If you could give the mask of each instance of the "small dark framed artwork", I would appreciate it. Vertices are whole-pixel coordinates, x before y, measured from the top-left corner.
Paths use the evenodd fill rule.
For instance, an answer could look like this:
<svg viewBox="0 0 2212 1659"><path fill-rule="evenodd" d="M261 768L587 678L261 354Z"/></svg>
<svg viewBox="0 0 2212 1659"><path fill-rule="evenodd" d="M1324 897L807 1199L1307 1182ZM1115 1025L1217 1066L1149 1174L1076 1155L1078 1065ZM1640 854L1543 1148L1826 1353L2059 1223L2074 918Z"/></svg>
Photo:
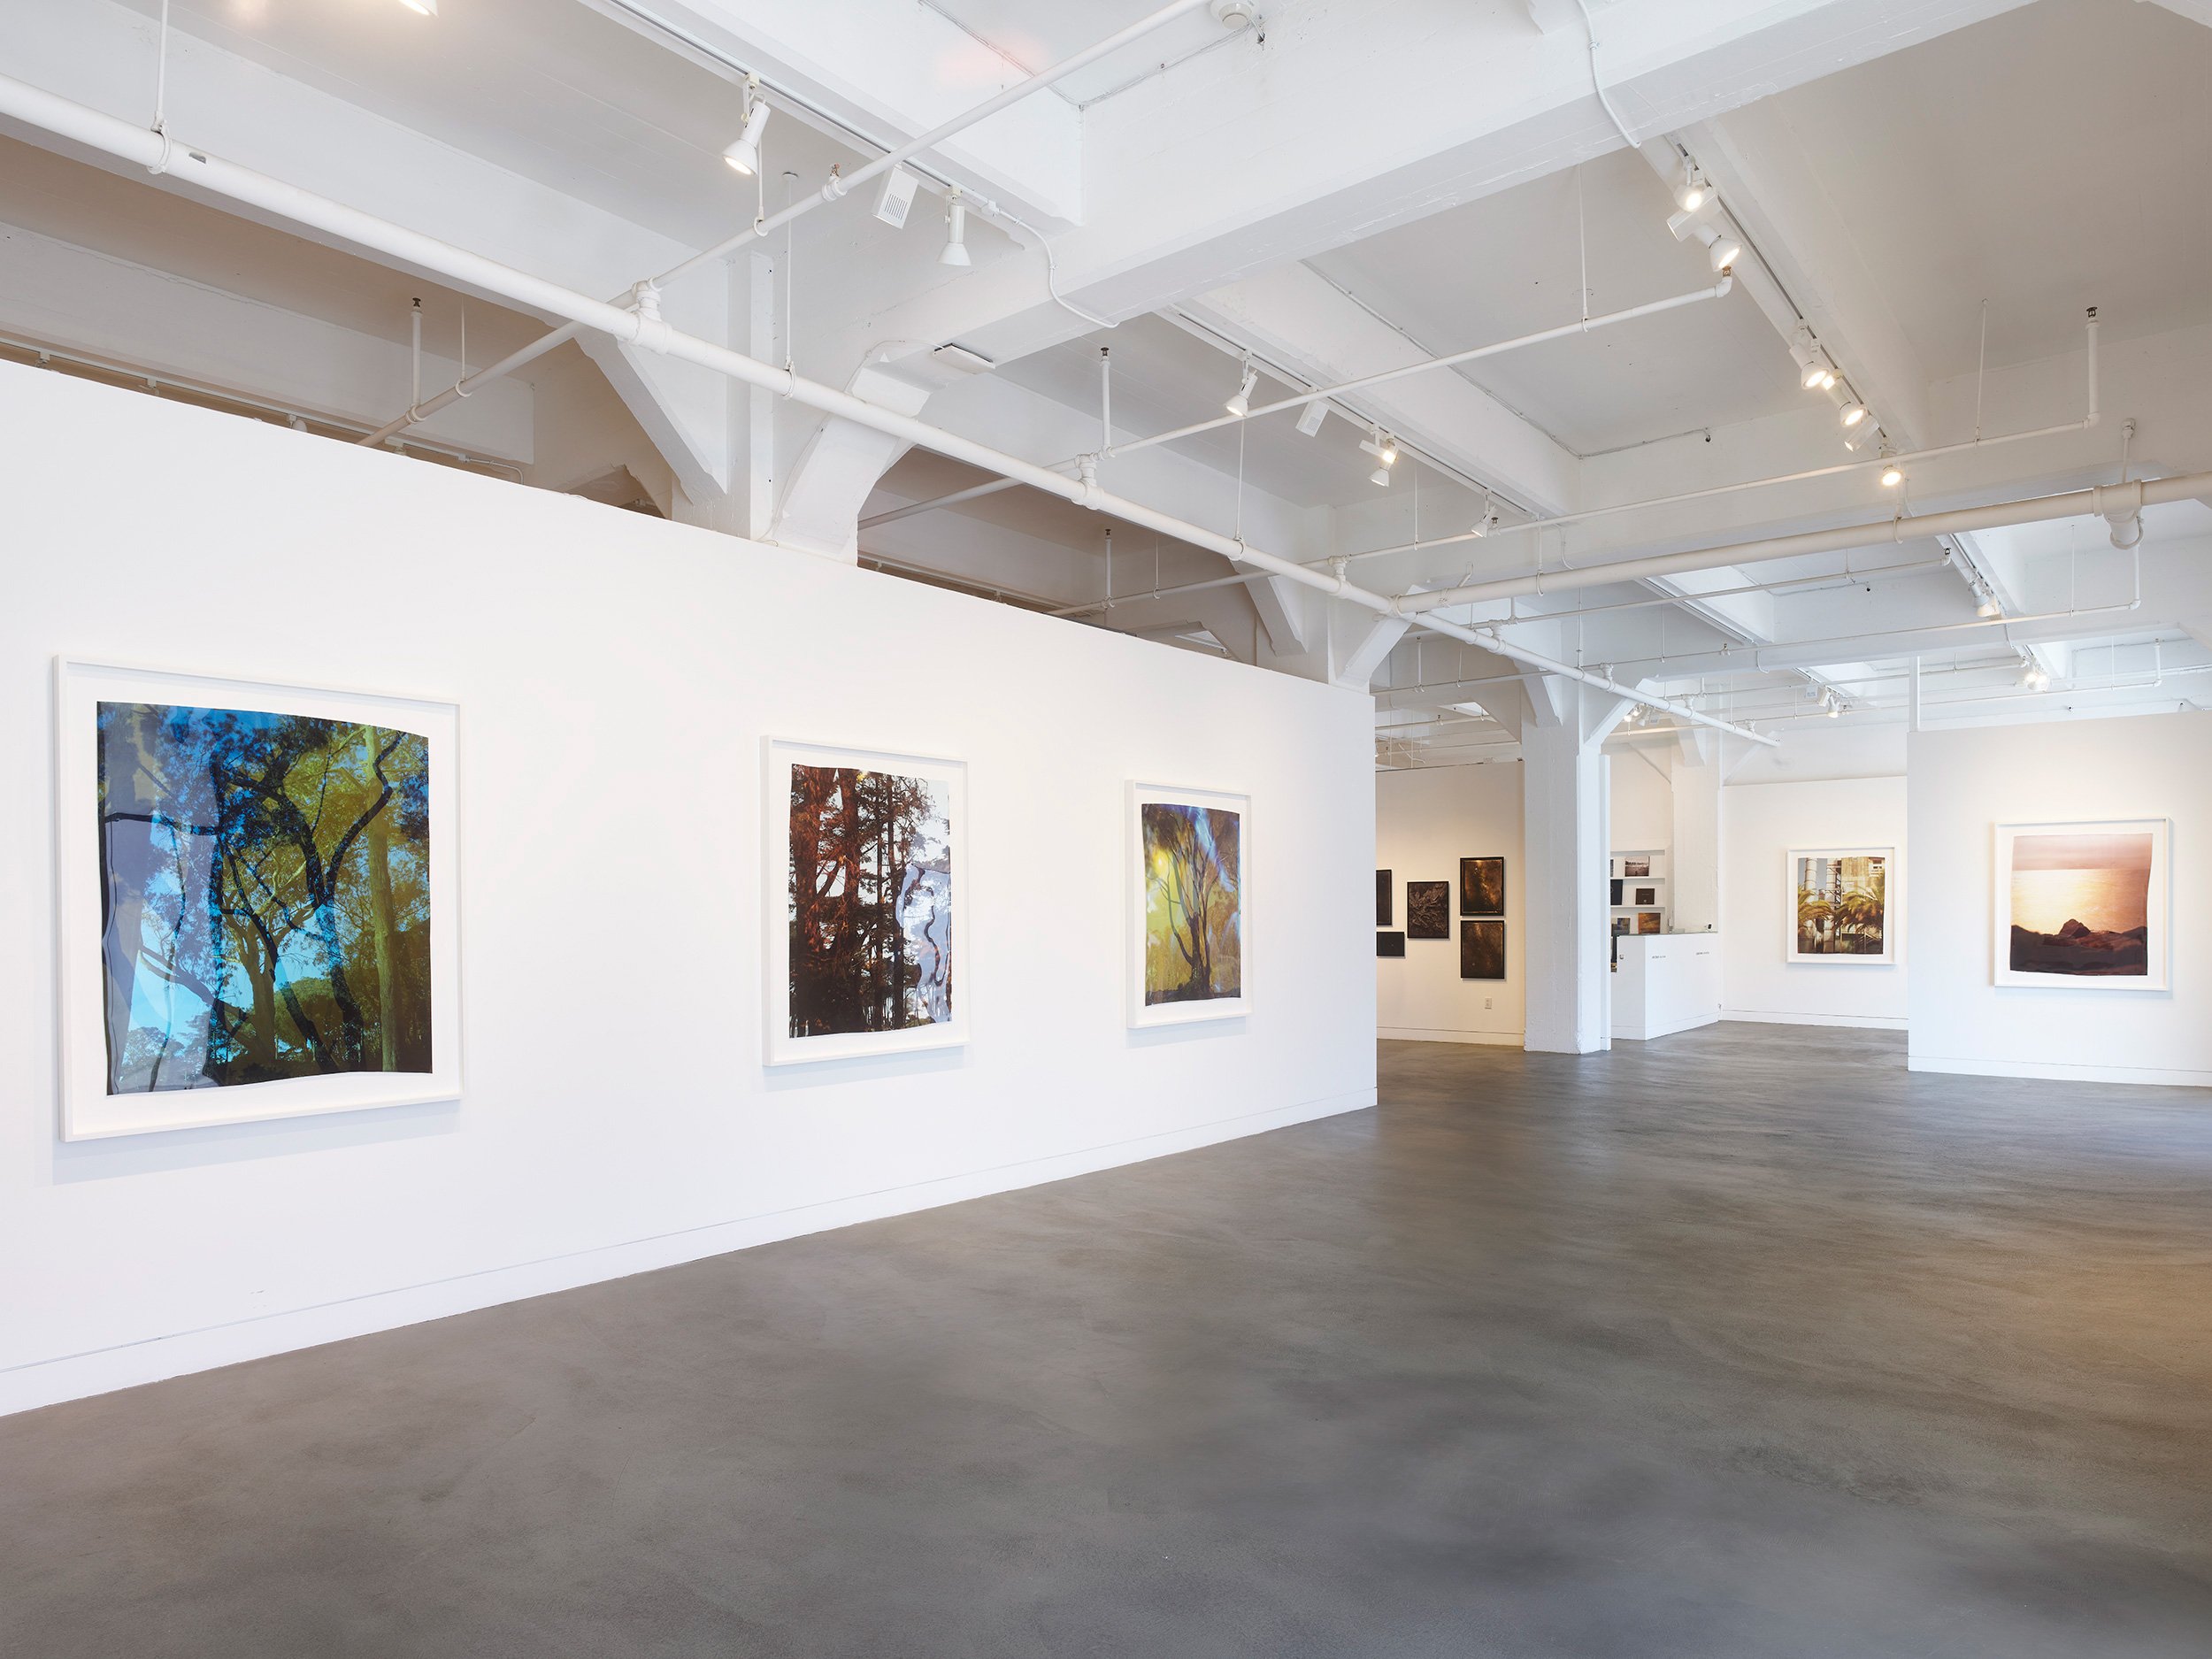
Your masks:
<svg viewBox="0 0 2212 1659"><path fill-rule="evenodd" d="M1407 936L1411 939L1448 939L1450 935L1450 883L1445 881L1408 882L1407 887Z"/></svg>
<svg viewBox="0 0 2212 1659"><path fill-rule="evenodd" d="M1386 868L1376 871L1376 924L1379 928L1393 925L1393 872Z"/></svg>
<svg viewBox="0 0 2212 1659"><path fill-rule="evenodd" d="M1617 916L1612 918L1611 933L1617 936L1628 934L1631 931L1632 918L1627 916Z"/></svg>
<svg viewBox="0 0 2212 1659"><path fill-rule="evenodd" d="M1376 954L1379 958L1390 957L1403 958L1406 955L1406 935L1402 931L1378 932L1376 935Z"/></svg>
<svg viewBox="0 0 2212 1659"><path fill-rule="evenodd" d="M1478 919L1463 922L1461 935L1461 977L1465 979L1502 980L1505 978L1505 922L1502 919Z"/></svg>
<svg viewBox="0 0 2212 1659"><path fill-rule="evenodd" d="M1610 880L1610 902L1614 907L1624 904L1624 880L1618 878L1615 878Z"/></svg>
<svg viewBox="0 0 2212 1659"><path fill-rule="evenodd" d="M1655 888L1640 886L1636 890L1635 904L1641 906L1653 905L1656 903Z"/></svg>
<svg viewBox="0 0 2212 1659"><path fill-rule="evenodd" d="M1465 916L1503 916L1505 890L1504 859L1497 856L1463 857L1459 861L1459 914Z"/></svg>

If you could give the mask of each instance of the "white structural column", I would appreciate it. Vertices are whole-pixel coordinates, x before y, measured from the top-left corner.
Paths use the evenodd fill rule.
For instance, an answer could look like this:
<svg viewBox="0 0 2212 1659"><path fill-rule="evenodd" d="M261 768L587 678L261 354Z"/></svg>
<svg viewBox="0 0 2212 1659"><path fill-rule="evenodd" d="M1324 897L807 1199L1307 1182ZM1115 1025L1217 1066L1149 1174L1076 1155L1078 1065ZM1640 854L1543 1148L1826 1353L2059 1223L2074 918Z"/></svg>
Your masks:
<svg viewBox="0 0 2212 1659"><path fill-rule="evenodd" d="M1531 719L1520 733L1524 766L1525 852L1523 949L1526 982L1525 1048L1532 1051L1587 1054L1610 1046L1608 995L1609 955L1609 761L1602 752L1603 740L1630 705L1576 682L1554 680L1531 689L1532 697L1550 699L1560 718Z"/></svg>

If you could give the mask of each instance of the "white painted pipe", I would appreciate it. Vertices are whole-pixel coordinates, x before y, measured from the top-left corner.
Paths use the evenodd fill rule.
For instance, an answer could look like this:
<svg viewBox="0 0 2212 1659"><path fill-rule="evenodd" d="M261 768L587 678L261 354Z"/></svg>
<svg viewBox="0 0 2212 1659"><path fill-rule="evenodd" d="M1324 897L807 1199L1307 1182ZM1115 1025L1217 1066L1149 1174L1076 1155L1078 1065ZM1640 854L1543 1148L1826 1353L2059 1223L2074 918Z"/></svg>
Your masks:
<svg viewBox="0 0 2212 1659"><path fill-rule="evenodd" d="M1466 584L1455 588L1403 595L1397 603L1400 614L1413 614L1476 601L1567 591L1614 583L1859 548L1886 541L1997 528L2087 515L2128 517L2146 507L2212 495L2212 472L2089 488L2024 501L1926 514L1901 516L1879 522L1769 538L1690 551Z"/></svg>
<svg viewBox="0 0 2212 1659"><path fill-rule="evenodd" d="M1724 277L1709 288L1363 377L1252 408L1245 417L1225 415L1114 445L1109 431L1102 455L1119 456L1286 410L1301 407L1400 379L1593 331L1725 296L1730 291L1731 279ZM863 519L860 527L870 528L1013 488L1011 480L1001 480L899 507ZM1055 465L1073 466L1080 459L1071 456Z"/></svg>
<svg viewBox="0 0 2212 1659"><path fill-rule="evenodd" d="M1171 4L1056 65L1018 82L940 126L867 163L849 176L835 176L819 190L751 225L712 247L698 251L651 280L657 288L768 234L819 205L840 199L852 189L1054 82L1206 4L1208 0L1172 0ZM572 321L446 391L359 441L365 446L377 444L492 380L511 373L575 336L578 326ZM624 8L681 38L671 26L635 7ZM997 204L979 200L978 206L996 217Z"/></svg>
<svg viewBox="0 0 2212 1659"><path fill-rule="evenodd" d="M658 315L657 289L641 282L634 309L612 305L196 150L178 149L168 138L7 77L0 75L0 114L140 165L165 167L185 183L385 255L405 265L601 330L612 337L701 365L816 409L1179 540L1382 614L1401 615L1399 602L1105 490L1091 478L1077 480L845 392L675 329ZM1412 624L1681 716L1764 742L1771 740L1681 706L1431 616L1407 614Z"/></svg>

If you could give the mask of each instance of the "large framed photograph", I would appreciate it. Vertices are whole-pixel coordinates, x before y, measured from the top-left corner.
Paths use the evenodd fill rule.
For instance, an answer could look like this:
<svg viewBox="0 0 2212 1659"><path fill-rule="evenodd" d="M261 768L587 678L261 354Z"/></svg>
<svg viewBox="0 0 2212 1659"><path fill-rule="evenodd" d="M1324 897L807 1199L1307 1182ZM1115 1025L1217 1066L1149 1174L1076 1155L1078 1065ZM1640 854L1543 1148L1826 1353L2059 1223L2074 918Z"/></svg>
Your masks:
<svg viewBox="0 0 2212 1659"><path fill-rule="evenodd" d="M461 1092L456 783L457 710L449 703L61 660L57 668L62 1135L73 1141L458 1099Z"/></svg>
<svg viewBox="0 0 2212 1659"><path fill-rule="evenodd" d="M1241 1017L1248 1012L1250 850L1248 796L1132 783L1129 787L1129 1025L1145 1027Z"/></svg>
<svg viewBox="0 0 2212 1659"><path fill-rule="evenodd" d="M1505 861L1502 856L1462 857L1459 862L1459 914L1463 917L1502 917L1505 910Z"/></svg>
<svg viewBox="0 0 2212 1659"><path fill-rule="evenodd" d="M767 964L764 1062L771 1066L959 1046L967 1042L969 983L966 972L965 765L960 761L770 739L765 743Z"/></svg>
<svg viewBox="0 0 2212 1659"><path fill-rule="evenodd" d="M1999 824L1993 827L1993 982L2000 987L2061 987L2080 989L2165 991L2169 988L2169 822L2164 818L2050 824Z"/></svg>
<svg viewBox="0 0 2212 1659"><path fill-rule="evenodd" d="M1790 918L1785 960L1793 964L1886 965L1896 962L1891 906L1896 857L1893 847L1793 849L1786 856L1786 899Z"/></svg>

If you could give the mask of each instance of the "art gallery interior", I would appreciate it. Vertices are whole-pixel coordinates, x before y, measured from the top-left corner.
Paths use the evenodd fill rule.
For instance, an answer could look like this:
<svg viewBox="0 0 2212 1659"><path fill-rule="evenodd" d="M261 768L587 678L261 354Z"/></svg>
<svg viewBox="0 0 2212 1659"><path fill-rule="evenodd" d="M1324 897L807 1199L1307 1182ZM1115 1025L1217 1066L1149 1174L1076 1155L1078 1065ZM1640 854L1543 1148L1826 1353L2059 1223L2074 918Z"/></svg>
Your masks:
<svg viewBox="0 0 2212 1659"><path fill-rule="evenodd" d="M16 834L0 879L0 1651L14 1655L1768 1655L2149 1659L2212 1652L2212 3L2171 0L11 0L0 9L0 763Z"/></svg>

